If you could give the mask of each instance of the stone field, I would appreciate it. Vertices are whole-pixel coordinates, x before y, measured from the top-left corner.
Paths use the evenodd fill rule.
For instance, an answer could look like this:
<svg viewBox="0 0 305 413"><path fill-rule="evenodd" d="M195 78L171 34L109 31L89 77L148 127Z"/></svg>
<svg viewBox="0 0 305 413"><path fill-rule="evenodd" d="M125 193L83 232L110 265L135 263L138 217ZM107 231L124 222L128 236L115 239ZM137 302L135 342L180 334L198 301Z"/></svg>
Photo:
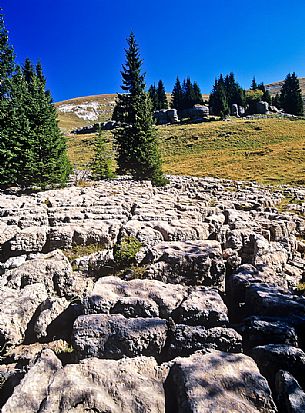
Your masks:
<svg viewBox="0 0 305 413"><path fill-rule="evenodd" d="M241 412L284 413L305 412L305 297L302 293L305 287L305 189L286 186L276 189L252 183L213 179L171 176L166 188L154 188L147 182L138 183L126 178L96 183L86 187L72 187L28 194L13 188L0 193L0 404L2 413L204 413Z"/></svg>

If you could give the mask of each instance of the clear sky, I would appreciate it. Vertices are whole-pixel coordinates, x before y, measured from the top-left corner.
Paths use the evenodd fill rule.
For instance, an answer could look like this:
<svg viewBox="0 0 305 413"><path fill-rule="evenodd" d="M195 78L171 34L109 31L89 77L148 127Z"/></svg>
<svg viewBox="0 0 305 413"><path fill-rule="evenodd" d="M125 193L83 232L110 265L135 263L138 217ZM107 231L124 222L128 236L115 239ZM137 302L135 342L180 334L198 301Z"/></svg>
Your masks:
<svg viewBox="0 0 305 413"><path fill-rule="evenodd" d="M133 30L140 47L148 85L162 78L167 91L171 91L177 74L181 79L188 76L199 83L203 93L210 93L215 76L233 71L243 87L248 87L254 74L258 82L263 81L267 83L283 79L288 72L295 71L299 77L305 77L305 0L156 0L150 1L138 0L0 0L5 16L6 25L10 33L10 41L14 46L19 64L27 57L34 61L40 59L55 101L86 95L104 93L115 93L120 91L120 69L123 62L127 36Z"/></svg>

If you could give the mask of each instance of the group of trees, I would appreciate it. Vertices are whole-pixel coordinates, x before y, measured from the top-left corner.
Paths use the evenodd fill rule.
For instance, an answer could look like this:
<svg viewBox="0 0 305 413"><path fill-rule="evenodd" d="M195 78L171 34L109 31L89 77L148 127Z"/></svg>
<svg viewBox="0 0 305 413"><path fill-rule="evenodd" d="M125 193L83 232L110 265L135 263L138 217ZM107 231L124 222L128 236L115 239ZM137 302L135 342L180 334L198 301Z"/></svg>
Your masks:
<svg viewBox="0 0 305 413"><path fill-rule="evenodd" d="M162 80L159 80L157 87L155 85L151 85L148 91L148 93L151 99L152 105L153 110L155 111L163 109L168 109L168 103L167 99L164 85Z"/></svg>
<svg viewBox="0 0 305 413"><path fill-rule="evenodd" d="M184 80L182 84L181 83L178 77L177 77L171 96L171 107L176 109L179 111L193 107L196 104L203 104L202 94L199 86L196 81L192 83L189 77Z"/></svg>
<svg viewBox="0 0 305 413"><path fill-rule="evenodd" d="M257 84L255 77L253 79L249 90L243 90L235 80L234 74L232 73L224 77L221 75L216 79L210 96L209 103L211 113L217 116L226 117L230 112L233 103L242 106L247 106L248 113L255 113L257 101L263 101L275 106L280 109L283 109L286 113L293 114L298 116L303 115L303 104L302 93L300 88L299 81L295 73L288 74L284 82L280 93L272 97L269 91L263 83L264 82Z"/></svg>
<svg viewBox="0 0 305 413"><path fill-rule="evenodd" d="M15 62L14 51L8 41L8 35L4 22L3 14L1 12L0 17L0 182L0 186L17 185L22 187L33 186L45 187L49 185L58 184L62 185L66 183L71 169L66 152L66 141L58 126L56 110L52 102L50 92L46 90L46 81L39 63L34 67L30 60L27 58L23 66L18 66Z"/></svg>
<svg viewBox="0 0 305 413"><path fill-rule="evenodd" d="M209 104L211 112L212 113L217 116L225 117L230 113L230 109L232 104L236 104L240 106L245 106L245 92L236 81L233 72L223 77L222 73L217 80L217 77L214 84L213 89L210 95Z"/></svg>

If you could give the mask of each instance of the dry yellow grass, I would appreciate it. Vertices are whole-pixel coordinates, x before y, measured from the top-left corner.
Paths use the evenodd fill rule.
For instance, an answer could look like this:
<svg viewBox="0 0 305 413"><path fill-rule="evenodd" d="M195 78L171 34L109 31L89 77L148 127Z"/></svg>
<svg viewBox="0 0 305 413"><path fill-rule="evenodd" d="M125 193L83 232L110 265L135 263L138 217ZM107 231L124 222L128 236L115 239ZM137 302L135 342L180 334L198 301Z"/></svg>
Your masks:
<svg viewBox="0 0 305 413"><path fill-rule="evenodd" d="M198 176L212 176L230 179L245 180L255 180L262 183L281 184L285 183L305 185L305 121L270 118L252 120L234 119L228 122L219 121L197 124L161 126L157 127L164 163L163 168L165 173ZM69 135L68 140L69 155L73 164L79 168L86 167L92 155L93 135ZM112 137L111 132L105 132L108 139Z"/></svg>

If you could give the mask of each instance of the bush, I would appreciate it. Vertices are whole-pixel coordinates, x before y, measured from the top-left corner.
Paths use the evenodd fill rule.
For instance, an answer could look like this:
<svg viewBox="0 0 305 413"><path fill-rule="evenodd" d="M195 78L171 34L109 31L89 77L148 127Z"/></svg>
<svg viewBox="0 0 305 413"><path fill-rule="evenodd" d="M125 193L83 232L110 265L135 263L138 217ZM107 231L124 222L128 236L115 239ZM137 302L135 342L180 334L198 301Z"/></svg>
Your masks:
<svg viewBox="0 0 305 413"><path fill-rule="evenodd" d="M114 258L116 263L119 268L130 266L135 263L135 257L138 252L142 246L141 242L136 238L132 236L125 236L120 242L115 245L114 250Z"/></svg>

